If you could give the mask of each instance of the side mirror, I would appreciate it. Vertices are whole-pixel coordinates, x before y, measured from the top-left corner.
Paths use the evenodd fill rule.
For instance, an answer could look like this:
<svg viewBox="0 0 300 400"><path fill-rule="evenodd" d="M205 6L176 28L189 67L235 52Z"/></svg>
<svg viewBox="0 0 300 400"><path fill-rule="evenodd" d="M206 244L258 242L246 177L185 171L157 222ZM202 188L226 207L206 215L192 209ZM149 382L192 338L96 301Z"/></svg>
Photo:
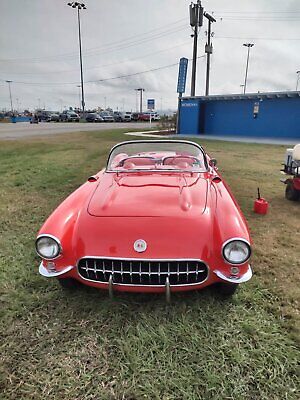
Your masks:
<svg viewBox="0 0 300 400"><path fill-rule="evenodd" d="M209 165L214 168L214 166L215 168L217 164L217 160L213 158L211 160L210 158Z"/></svg>

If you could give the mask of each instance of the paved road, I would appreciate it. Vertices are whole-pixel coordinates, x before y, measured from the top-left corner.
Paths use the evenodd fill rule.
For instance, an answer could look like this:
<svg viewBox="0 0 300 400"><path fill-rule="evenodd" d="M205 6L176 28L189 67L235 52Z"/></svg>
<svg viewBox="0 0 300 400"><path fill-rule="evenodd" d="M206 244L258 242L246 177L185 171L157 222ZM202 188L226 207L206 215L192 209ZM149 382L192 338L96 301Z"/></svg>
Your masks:
<svg viewBox="0 0 300 400"><path fill-rule="evenodd" d="M104 130L122 128L127 130L136 129L142 129L149 128L149 123L97 123L47 123L31 124L28 122L15 123L17 124L7 123L0 123L0 140L3 139L7 140L12 139L29 138L29 137L46 135L61 134L71 132Z"/></svg>

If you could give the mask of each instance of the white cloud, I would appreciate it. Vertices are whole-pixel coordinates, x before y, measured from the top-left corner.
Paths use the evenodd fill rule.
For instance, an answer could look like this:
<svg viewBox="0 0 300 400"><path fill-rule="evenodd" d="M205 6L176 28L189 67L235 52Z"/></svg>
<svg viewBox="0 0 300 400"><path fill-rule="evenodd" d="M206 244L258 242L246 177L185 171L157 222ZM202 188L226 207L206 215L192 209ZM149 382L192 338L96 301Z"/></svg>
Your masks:
<svg viewBox="0 0 300 400"><path fill-rule="evenodd" d="M127 109L136 109L136 87L146 88L145 97L155 97L159 105L162 97L164 107L176 107L177 66L125 78L93 83L87 82L137 73L175 63L183 56L192 57L192 43L188 12L189 0L120 0L110 1L86 0L87 10L82 12L83 57L86 107L108 104L115 108L125 103ZM77 85L80 84L76 11L66 5L67 1L55 0L50 1L32 0L1 0L0 51L0 79L13 81L12 88L14 103L18 97L21 107L36 107L39 102L47 108L56 109L70 105L77 106L79 102ZM238 93L244 80L246 49L241 45L250 38L255 44L251 52L248 87L250 92L295 89L296 71L300 69L300 55L299 48L300 40L300 6L298 0L272 0L249 0L237 1L207 0L201 2L209 12L214 12L218 22L212 26L215 33L211 72L211 93ZM206 59L198 59L197 94L201 96L204 92ZM0 81L0 108L9 108L9 98L7 84ZM198 55L203 55L206 26L201 29ZM290 38L294 40L265 40L265 38L276 39ZM71 83L63 85L53 85L59 82ZM188 95L190 76L189 72L187 88Z"/></svg>

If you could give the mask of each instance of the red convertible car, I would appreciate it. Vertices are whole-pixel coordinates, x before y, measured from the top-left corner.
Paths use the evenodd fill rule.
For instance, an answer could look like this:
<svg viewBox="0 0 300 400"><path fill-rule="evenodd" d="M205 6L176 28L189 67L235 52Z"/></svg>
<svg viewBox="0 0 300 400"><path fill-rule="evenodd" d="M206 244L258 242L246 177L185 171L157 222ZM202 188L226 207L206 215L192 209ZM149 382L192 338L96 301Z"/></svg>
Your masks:
<svg viewBox="0 0 300 400"><path fill-rule="evenodd" d="M73 193L52 213L39 232L36 242L37 253L42 259L39 269L40 274L48 278L57 278L62 286L70 288L79 283L109 290L111 296L114 291L143 292L163 292L169 300L171 292L197 290L215 284L219 292L229 295L233 294L238 286L251 278L252 272L249 262L251 252L249 232L244 217L227 185L217 171L216 160L210 158L199 144L180 140L141 140L120 143L113 147L109 155L106 168L91 177Z"/></svg>

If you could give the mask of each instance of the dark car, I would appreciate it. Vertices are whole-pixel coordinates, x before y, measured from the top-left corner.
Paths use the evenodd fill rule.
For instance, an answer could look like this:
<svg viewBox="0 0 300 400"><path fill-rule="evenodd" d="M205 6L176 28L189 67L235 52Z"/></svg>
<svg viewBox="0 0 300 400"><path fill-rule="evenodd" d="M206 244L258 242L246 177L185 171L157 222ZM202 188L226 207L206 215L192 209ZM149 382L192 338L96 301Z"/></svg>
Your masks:
<svg viewBox="0 0 300 400"><path fill-rule="evenodd" d="M51 113L50 111L42 110L38 111L37 110L36 114L39 122L46 121L48 120L49 116Z"/></svg>
<svg viewBox="0 0 300 400"><path fill-rule="evenodd" d="M60 119L60 121L71 122L79 122L80 118L78 114L71 110L66 110L62 112L59 117Z"/></svg>
<svg viewBox="0 0 300 400"><path fill-rule="evenodd" d="M85 117L86 121L87 122L104 122L104 120L99 114L95 113L89 113L88 115L87 113L86 119Z"/></svg>
<svg viewBox="0 0 300 400"><path fill-rule="evenodd" d="M115 123L116 122L122 122L122 113L117 111L115 111L113 115Z"/></svg>
<svg viewBox="0 0 300 400"><path fill-rule="evenodd" d="M136 122L140 120L139 119L140 113L132 113L131 118L131 120Z"/></svg>

